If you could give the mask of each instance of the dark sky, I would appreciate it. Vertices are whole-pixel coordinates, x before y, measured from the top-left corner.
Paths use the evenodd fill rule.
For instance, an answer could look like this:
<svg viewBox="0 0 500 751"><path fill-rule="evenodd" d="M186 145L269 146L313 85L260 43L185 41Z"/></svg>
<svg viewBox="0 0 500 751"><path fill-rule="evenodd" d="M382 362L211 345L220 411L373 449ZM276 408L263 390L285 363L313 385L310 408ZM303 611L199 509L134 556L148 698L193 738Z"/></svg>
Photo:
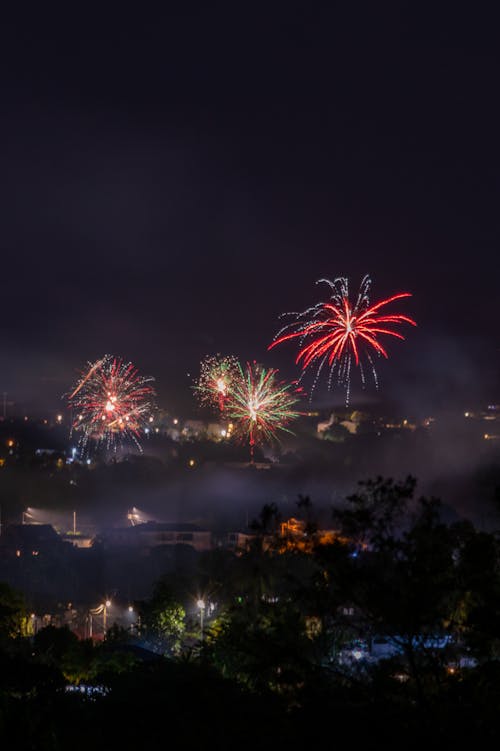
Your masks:
<svg viewBox="0 0 500 751"><path fill-rule="evenodd" d="M3 18L0 33L0 153L2 284L0 388L15 400L53 408L86 362L107 352L119 354L156 378L161 405L174 410L191 406L190 380L204 355L221 352L259 360L292 378L294 345L267 353L281 311L305 309L324 292L314 284L319 277L349 276L353 292L365 272L373 278L373 299L406 289L414 295L400 307L419 321L404 343L390 342L391 361L380 365L381 397L426 410L474 401L500 400L498 316L499 179L500 155L498 24L475 6L425 11L420 3L394 3L343 3L329 9L309 3L209 4L202 10L154 11L138 4L130 15L75 6L66 15L48 16L46 6Z"/></svg>

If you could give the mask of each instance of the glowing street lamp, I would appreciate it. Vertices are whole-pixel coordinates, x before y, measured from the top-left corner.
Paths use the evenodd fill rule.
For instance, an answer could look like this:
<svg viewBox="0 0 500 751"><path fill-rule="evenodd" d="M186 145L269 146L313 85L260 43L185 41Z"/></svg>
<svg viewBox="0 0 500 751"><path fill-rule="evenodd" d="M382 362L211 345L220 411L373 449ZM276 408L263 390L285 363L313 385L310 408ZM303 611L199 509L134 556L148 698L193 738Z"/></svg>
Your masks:
<svg viewBox="0 0 500 751"><path fill-rule="evenodd" d="M103 608L103 618L104 640L106 637L107 613L107 609L112 606L111 605L111 601L109 599L105 601Z"/></svg>
<svg viewBox="0 0 500 751"><path fill-rule="evenodd" d="M93 616L100 615L102 614L103 618L103 638L106 639L107 619L107 612L108 608L112 606L111 600L107 599L107 600L96 608L89 610L89 637L92 638L93 632Z"/></svg>
<svg viewBox="0 0 500 751"><path fill-rule="evenodd" d="M132 526L136 526L135 525L140 522L140 515L137 508L134 506L127 514L127 518L130 522Z"/></svg>
<svg viewBox="0 0 500 751"><path fill-rule="evenodd" d="M139 634L141 629L141 617L140 612L137 611L131 603L128 607L128 612L130 621L129 629L130 633L134 633Z"/></svg>
<svg viewBox="0 0 500 751"><path fill-rule="evenodd" d="M203 620L204 622L205 601L202 599L198 599L197 604L198 609L199 607L200 615L200 621L201 639L203 642L204 635Z"/></svg>

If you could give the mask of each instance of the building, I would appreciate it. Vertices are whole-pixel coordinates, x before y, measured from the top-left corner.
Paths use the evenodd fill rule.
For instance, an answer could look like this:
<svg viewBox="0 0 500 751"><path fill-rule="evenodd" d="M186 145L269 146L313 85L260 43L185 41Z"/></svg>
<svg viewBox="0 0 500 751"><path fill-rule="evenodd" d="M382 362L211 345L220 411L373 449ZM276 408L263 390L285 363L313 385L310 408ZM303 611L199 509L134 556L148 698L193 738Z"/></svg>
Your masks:
<svg viewBox="0 0 500 751"><path fill-rule="evenodd" d="M117 528L111 528L102 533L99 537L99 541L105 548L118 547L129 547L139 549L145 553L158 546L182 544L192 546L198 553L212 549L212 536L210 531L190 523L165 523L149 521L145 523L129 527Z"/></svg>
<svg viewBox="0 0 500 751"><path fill-rule="evenodd" d="M89 535L85 535L80 533L68 533L61 536L64 541L70 543L73 547L80 548L90 548L93 543L93 537Z"/></svg>
<svg viewBox="0 0 500 751"><path fill-rule="evenodd" d="M0 537L0 552L3 556L19 558L25 556L37 557L41 554L53 553L56 549L60 550L67 549L67 545L63 541L52 525L46 524L8 524Z"/></svg>
<svg viewBox="0 0 500 751"><path fill-rule="evenodd" d="M292 517L280 524L280 544L279 551L283 552L295 549L310 553L315 545L325 545L333 543L336 540L345 540L336 529L322 529L308 528L308 524L304 521Z"/></svg>
<svg viewBox="0 0 500 751"><path fill-rule="evenodd" d="M204 421L191 419L185 421L182 429L182 435L186 438L198 438L206 433L206 427Z"/></svg>
<svg viewBox="0 0 500 751"><path fill-rule="evenodd" d="M256 535L243 531L232 531L227 533L224 542L225 547L236 552L240 552L247 550L255 536Z"/></svg>

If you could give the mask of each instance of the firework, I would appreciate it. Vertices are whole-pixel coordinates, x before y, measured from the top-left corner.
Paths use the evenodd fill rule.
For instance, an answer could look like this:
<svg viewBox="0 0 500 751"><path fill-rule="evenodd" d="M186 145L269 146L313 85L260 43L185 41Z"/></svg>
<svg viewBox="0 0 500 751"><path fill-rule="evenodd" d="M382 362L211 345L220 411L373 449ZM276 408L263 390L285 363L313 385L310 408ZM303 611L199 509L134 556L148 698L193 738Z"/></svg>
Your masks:
<svg viewBox="0 0 500 751"><path fill-rule="evenodd" d="M107 355L93 363L87 363L87 367L68 396L68 402L73 411L74 417L71 430L80 433L80 448L86 454L91 441L96 445L103 445L107 448L116 450L123 442L131 441L141 450L140 439L142 432L146 430L155 407L155 392L151 384L154 378L141 376L133 364L124 362L121 358Z"/></svg>
<svg viewBox="0 0 500 751"><path fill-rule="evenodd" d="M282 328L277 334L268 349L292 339L298 339L300 348L295 363L300 364L304 373L310 368L316 369L312 392L324 367L328 370L328 385L330 389L334 380L346 388L346 405L349 399L352 364L359 368L362 384L365 385L365 371L367 367L372 373L377 388L378 380L374 364L374 356L388 358L388 354L378 337L387 335L400 339L405 338L391 327L406 322L416 327L415 321L405 315L381 312L383 308L393 302L411 296L408 292L396 294L370 306L369 293L372 280L366 275L362 280L356 300L353 305L349 296L348 279L341 277L334 280L320 279L317 283L327 283L331 290L330 300L320 302L300 313L283 314L295 316L295 320Z"/></svg>
<svg viewBox="0 0 500 751"><path fill-rule="evenodd" d="M225 410L228 416L236 425L236 432L249 440L251 460L253 462L254 446L266 442L278 440L278 431L292 432L286 426L300 414L294 409L298 401L297 393L302 389L294 389L291 385L277 379L277 370L273 369L266 370L263 366L255 363L247 363L245 371L238 362L237 376L232 383L232 389L228 392Z"/></svg>
<svg viewBox="0 0 500 751"><path fill-rule="evenodd" d="M217 355L215 356L208 356L201 362L200 377L195 387L200 403L204 406L212 407L217 407L222 414L224 410L226 399L232 387L232 383L238 374L238 362L236 358L232 356L225 356Z"/></svg>

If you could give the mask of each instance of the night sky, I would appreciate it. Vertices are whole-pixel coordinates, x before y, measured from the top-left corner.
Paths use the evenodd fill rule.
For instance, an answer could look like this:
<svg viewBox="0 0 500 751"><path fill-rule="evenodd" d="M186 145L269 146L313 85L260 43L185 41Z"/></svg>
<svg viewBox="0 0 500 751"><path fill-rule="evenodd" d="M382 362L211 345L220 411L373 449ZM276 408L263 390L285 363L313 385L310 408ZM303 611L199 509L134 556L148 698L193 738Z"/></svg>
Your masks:
<svg viewBox="0 0 500 751"><path fill-rule="evenodd" d="M500 342L497 334L500 146L498 24L473 6L425 12L421 4L342 4L330 10L308 3L232 4L159 13L138 4L131 15L71 6L69 15L48 16L45 6L2 18L0 45L0 108L2 296L0 387L15 402L53 410L85 364L107 352L119 354L156 378L160 405L171 410L194 408L190 387L202 356L219 352L260 360L289 379L297 375L294 344L266 352L283 311L300 310L318 301L327 289L314 284L321 277L349 276L353 292L366 272L373 278L373 299L406 290L414 294L399 310L416 318L419 329L406 329L407 341L389 340L390 361L379 365L380 398L422 411L500 401Z"/></svg>

